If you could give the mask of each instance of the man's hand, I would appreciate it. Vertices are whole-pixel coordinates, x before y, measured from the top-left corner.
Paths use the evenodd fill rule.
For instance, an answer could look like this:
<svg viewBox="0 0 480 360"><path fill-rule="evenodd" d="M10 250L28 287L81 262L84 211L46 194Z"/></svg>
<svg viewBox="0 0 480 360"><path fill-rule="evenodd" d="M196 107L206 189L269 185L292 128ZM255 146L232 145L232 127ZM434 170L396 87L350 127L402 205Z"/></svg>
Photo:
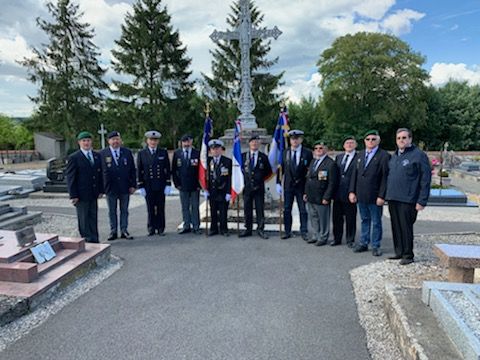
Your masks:
<svg viewBox="0 0 480 360"><path fill-rule="evenodd" d="M129 193L132 194L136 191L136 188L134 187L130 187L129 189Z"/></svg>
<svg viewBox="0 0 480 360"><path fill-rule="evenodd" d="M231 194L226 194L225 197L225 201L228 202L231 200Z"/></svg>
<svg viewBox="0 0 480 360"><path fill-rule="evenodd" d="M145 188L139 188L138 191L141 196L146 197L146 192Z"/></svg>
<svg viewBox="0 0 480 360"><path fill-rule="evenodd" d="M417 211L421 211L424 210L425 206L423 206L417 203L415 208Z"/></svg>
<svg viewBox="0 0 480 360"><path fill-rule="evenodd" d="M379 197L377 197L376 201L376 205L379 206L383 206L385 204L385 200Z"/></svg>
<svg viewBox="0 0 480 360"><path fill-rule="evenodd" d="M350 202L354 204L355 203L357 202L357 198L355 194L356 193L349 193L349 196L348 197Z"/></svg>
<svg viewBox="0 0 480 360"><path fill-rule="evenodd" d="M305 193L303 196L303 201L306 202L308 201L307 195Z"/></svg>
<svg viewBox="0 0 480 360"><path fill-rule="evenodd" d="M204 190L203 195L206 201L209 197L209 192L206 190Z"/></svg>
<svg viewBox="0 0 480 360"><path fill-rule="evenodd" d="M75 206L78 204L79 200L79 198L72 198L71 201L72 205Z"/></svg>
<svg viewBox="0 0 480 360"><path fill-rule="evenodd" d="M104 194L102 193L101 192L98 196L98 198L102 198Z"/></svg>
<svg viewBox="0 0 480 360"><path fill-rule="evenodd" d="M283 189L282 190L282 185L280 184L276 184L276 190L278 195L282 195Z"/></svg>
<svg viewBox="0 0 480 360"><path fill-rule="evenodd" d="M323 199L322 202L323 205L329 205L330 201L325 199Z"/></svg>
<svg viewBox="0 0 480 360"><path fill-rule="evenodd" d="M164 190L164 194L166 195L170 195L172 191L172 187L168 185L167 185Z"/></svg>

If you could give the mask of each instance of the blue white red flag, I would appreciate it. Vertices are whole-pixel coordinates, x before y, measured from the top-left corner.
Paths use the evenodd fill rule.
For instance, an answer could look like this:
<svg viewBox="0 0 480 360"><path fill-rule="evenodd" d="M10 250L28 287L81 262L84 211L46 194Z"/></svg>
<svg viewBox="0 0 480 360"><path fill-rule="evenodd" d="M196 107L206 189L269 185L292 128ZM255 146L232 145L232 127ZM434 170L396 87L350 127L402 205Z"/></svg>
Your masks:
<svg viewBox="0 0 480 360"><path fill-rule="evenodd" d="M203 190L206 190L208 185L207 182L207 170L208 148L208 143L213 134L213 120L207 115L204 125L204 129L200 153L200 163L198 176L200 184Z"/></svg>
<svg viewBox="0 0 480 360"><path fill-rule="evenodd" d="M232 203L238 195L243 191L244 186L243 165L241 149L241 120L235 121L234 135L234 139L232 151L232 170L231 197Z"/></svg>
<svg viewBox="0 0 480 360"><path fill-rule="evenodd" d="M286 139L288 135L289 128L288 121L288 114L287 107L284 107L280 112L279 116L272 140L268 156L271 167L273 172L276 173L278 168L281 166L283 158L283 153L286 148Z"/></svg>

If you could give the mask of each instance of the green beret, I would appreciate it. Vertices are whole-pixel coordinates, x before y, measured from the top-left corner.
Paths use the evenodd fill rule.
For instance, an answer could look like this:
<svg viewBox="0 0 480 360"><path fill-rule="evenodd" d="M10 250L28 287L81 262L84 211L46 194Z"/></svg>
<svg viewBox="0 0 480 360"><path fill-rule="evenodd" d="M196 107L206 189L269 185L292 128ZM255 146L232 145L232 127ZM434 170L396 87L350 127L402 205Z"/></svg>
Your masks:
<svg viewBox="0 0 480 360"><path fill-rule="evenodd" d="M356 140L354 136L352 135L348 135L344 137L342 143L344 143L348 140Z"/></svg>
<svg viewBox="0 0 480 360"><path fill-rule="evenodd" d="M327 143L323 140L318 140L314 142L314 146L318 145L327 146Z"/></svg>
<svg viewBox="0 0 480 360"><path fill-rule="evenodd" d="M366 132L364 136L364 138L365 138L370 135L372 135L379 136L379 132L376 130L370 130Z"/></svg>
<svg viewBox="0 0 480 360"><path fill-rule="evenodd" d="M90 138L90 139L92 138L92 134L89 132L87 131L84 131L80 132L77 136L77 140L80 140Z"/></svg>

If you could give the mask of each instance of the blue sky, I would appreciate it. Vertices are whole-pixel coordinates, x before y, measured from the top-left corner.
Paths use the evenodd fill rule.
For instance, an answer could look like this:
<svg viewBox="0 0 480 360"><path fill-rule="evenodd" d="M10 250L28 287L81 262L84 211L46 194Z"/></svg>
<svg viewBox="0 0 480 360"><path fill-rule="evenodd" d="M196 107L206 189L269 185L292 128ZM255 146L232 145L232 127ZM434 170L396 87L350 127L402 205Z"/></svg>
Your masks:
<svg viewBox="0 0 480 360"><path fill-rule="evenodd" d="M480 17L480 0L466 0L461 1L445 0L256 0L256 5L264 15L263 26L272 27L276 24L283 32L279 39L272 42L271 57L279 56L279 63L273 67L272 72L285 71L285 84L281 91L293 101L298 101L303 96L319 96L318 82L320 78L315 65L321 52L329 46L336 37L359 31L378 31L395 35L409 43L414 50L427 57L425 68L431 75L431 84L441 86L450 79L463 80L473 84L480 84L480 28L477 24ZM25 70L15 62L25 56L31 56L31 47L46 41L45 35L38 30L35 23L35 17L47 18L45 0L0 0L0 104L0 113L12 116L28 116L35 110L27 95L35 95L36 87L25 80ZM164 0L172 17L173 26L178 30L192 60L193 79L198 79L201 73L210 73L211 56L208 51L215 46L208 37L214 29L222 30L226 28L226 19L231 2L222 0L203 2L196 0ZM101 50L101 63L107 66L110 62L113 43L120 35L120 26L126 13L131 10L132 0L76 0L85 14L84 19L94 27L96 35L94 40ZM109 70L105 80L118 79L118 75Z"/></svg>

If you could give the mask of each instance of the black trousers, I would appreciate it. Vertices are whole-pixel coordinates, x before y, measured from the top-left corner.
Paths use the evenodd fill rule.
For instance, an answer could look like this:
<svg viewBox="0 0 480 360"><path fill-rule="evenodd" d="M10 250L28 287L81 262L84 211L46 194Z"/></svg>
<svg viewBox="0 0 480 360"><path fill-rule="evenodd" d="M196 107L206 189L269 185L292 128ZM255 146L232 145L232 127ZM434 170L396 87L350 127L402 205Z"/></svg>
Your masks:
<svg viewBox="0 0 480 360"><path fill-rule="evenodd" d="M165 196L164 191L147 191L146 195L146 199L148 215L148 224L147 224L149 231L154 230L158 230L159 232L163 232L165 228Z"/></svg>
<svg viewBox="0 0 480 360"><path fill-rule="evenodd" d="M76 209L78 222L79 232L82 238L85 238L85 242L97 243L99 242L98 229L98 208L97 199L93 200L81 200L75 205Z"/></svg>
<svg viewBox="0 0 480 360"><path fill-rule="evenodd" d="M225 199L221 200L211 199L210 198L211 224L210 230L216 232L220 231L222 233L228 232L227 221L228 205L229 203Z"/></svg>
<svg viewBox="0 0 480 360"><path fill-rule="evenodd" d="M252 231L253 225L253 203L255 203L256 216L257 224L257 230L264 230L264 226L265 222L264 217L264 192L259 190L253 191L244 192L244 204L245 222L245 226L248 231Z"/></svg>
<svg viewBox="0 0 480 360"><path fill-rule="evenodd" d="M308 215L305 203L303 199L303 189L294 188L292 189L285 190L284 195L284 213L285 233L290 235L292 227L292 209L295 198L299 209L300 221L300 232L303 234L307 234L308 230Z"/></svg>
<svg viewBox="0 0 480 360"><path fill-rule="evenodd" d="M394 247L395 253L396 255L406 259L414 259L413 246L413 240L414 236L413 231L413 226L417 217L417 212L415 208L416 204L413 204L389 200L388 205L390 214Z"/></svg>
<svg viewBox="0 0 480 360"><path fill-rule="evenodd" d="M333 227L334 242L338 244L342 243L344 224L345 222L345 236L347 244L355 242L357 215L357 205L349 202L344 202L336 199L333 203L333 211L332 215Z"/></svg>

